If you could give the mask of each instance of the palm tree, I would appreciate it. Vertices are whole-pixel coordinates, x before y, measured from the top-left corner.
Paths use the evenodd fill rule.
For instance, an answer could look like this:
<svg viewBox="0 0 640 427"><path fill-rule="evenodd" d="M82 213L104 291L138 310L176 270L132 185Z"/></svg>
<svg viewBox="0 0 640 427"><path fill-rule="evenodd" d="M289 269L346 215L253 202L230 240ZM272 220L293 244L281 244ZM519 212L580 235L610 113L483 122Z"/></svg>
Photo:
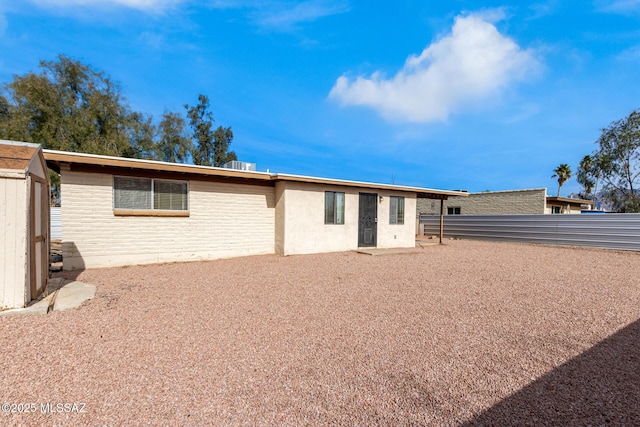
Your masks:
<svg viewBox="0 0 640 427"><path fill-rule="evenodd" d="M572 173L570 166L567 164L560 164L554 171L554 175L552 175L552 178L557 178L559 186L558 189L558 197L560 197L560 190L563 184L571 177Z"/></svg>

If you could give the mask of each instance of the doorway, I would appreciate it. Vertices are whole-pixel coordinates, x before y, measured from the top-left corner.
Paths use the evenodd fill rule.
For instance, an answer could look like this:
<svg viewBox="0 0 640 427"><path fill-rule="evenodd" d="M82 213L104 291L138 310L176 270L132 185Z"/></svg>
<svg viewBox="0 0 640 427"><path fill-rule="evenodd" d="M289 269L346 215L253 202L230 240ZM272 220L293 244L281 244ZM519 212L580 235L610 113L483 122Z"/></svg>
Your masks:
<svg viewBox="0 0 640 427"><path fill-rule="evenodd" d="M377 247L377 205L378 195L374 193L359 193L359 217L358 240L358 247Z"/></svg>

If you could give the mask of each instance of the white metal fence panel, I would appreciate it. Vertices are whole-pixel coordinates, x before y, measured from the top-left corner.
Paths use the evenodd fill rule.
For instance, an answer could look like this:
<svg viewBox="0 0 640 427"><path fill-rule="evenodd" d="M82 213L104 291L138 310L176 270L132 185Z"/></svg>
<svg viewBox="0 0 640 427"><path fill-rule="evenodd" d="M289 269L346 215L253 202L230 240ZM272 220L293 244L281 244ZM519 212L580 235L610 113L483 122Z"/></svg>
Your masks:
<svg viewBox="0 0 640 427"><path fill-rule="evenodd" d="M51 218L50 219L50 239L54 240L58 240L62 239L62 224L61 211L61 207L51 207L50 214Z"/></svg>
<svg viewBox="0 0 640 427"><path fill-rule="evenodd" d="M591 214L587 215L445 215L444 220L444 236L484 240L539 243L544 244L581 246L640 251L640 214ZM420 215L420 223L425 235L439 235L439 216L431 215Z"/></svg>

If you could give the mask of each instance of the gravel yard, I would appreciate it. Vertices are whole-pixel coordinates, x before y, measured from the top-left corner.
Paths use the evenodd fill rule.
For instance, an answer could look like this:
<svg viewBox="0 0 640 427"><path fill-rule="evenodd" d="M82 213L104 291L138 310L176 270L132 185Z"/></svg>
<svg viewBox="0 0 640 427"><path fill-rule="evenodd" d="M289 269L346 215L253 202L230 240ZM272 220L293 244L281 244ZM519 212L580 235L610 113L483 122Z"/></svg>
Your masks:
<svg viewBox="0 0 640 427"><path fill-rule="evenodd" d="M35 413L0 413L0 425L240 425L257 426L342 425L640 425L640 253L467 241L447 241L445 246L430 246L399 255L371 256L351 252L283 257L273 255L213 261L90 270L66 276L97 285L97 296L79 309L30 317L0 317L0 403L35 404ZM46 413L40 404L83 403L82 412Z"/></svg>

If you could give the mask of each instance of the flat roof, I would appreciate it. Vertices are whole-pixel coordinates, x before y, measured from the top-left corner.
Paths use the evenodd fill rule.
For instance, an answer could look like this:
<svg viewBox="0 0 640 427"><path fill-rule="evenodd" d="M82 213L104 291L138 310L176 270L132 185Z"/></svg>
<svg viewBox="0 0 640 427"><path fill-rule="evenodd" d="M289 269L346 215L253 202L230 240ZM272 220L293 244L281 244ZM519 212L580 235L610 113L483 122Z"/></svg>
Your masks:
<svg viewBox="0 0 640 427"><path fill-rule="evenodd" d="M51 150L45 149L43 152L48 165L59 173L61 164L76 164L100 167L105 167L109 166L118 168L157 171L182 173L196 175L229 177L240 178L247 178L257 180L270 180L270 174L262 172L244 171L222 168L164 162L158 161L117 157L101 155Z"/></svg>
<svg viewBox="0 0 640 427"><path fill-rule="evenodd" d="M547 189L545 188L533 188L529 189L521 189L505 190L501 190L491 191L493 190L470 193L475 195L494 194L512 193L519 192L530 192L537 191L535 192L544 191L546 196L546 194Z"/></svg>
<svg viewBox="0 0 640 427"><path fill-rule="evenodd" d="M271 177L277 181L290 181L297 182L336 185L351 187L371 188L413 192L418 193L418 196L430 194L448 196L468 196L468 193L464 192L447 190L442 190L409 186L403 186L391 184L385 184L346 180L322 178L288 174L274 173Z"/></svg>
<svg viewBox="0 0 640 427"><path fill-rule="evenodd" d="M382 189L394 191L413 192L420 198L428 198L445 199L449 196L469 196L466 192L433 189L417 187L324 178L288 174L251 171L245 171L216 167L171 163L158 161L127 158L52 150L44 149L43 153L48 165L59 172L61 164L90 166L97 169L107 167L123 169L180 173L189 175L239 179L251 181L255 183L273 183L283 181L343 186L365 188Z"/></svg>
<svg viewBox="0 0 640 427"><path fill-rule="evenodd" d="M577 199L562 197L551 196L547 196L547 202L570 203L568 204L580 205L584 204L589 205L593 205L595 201L583 199Z"/></svg>

